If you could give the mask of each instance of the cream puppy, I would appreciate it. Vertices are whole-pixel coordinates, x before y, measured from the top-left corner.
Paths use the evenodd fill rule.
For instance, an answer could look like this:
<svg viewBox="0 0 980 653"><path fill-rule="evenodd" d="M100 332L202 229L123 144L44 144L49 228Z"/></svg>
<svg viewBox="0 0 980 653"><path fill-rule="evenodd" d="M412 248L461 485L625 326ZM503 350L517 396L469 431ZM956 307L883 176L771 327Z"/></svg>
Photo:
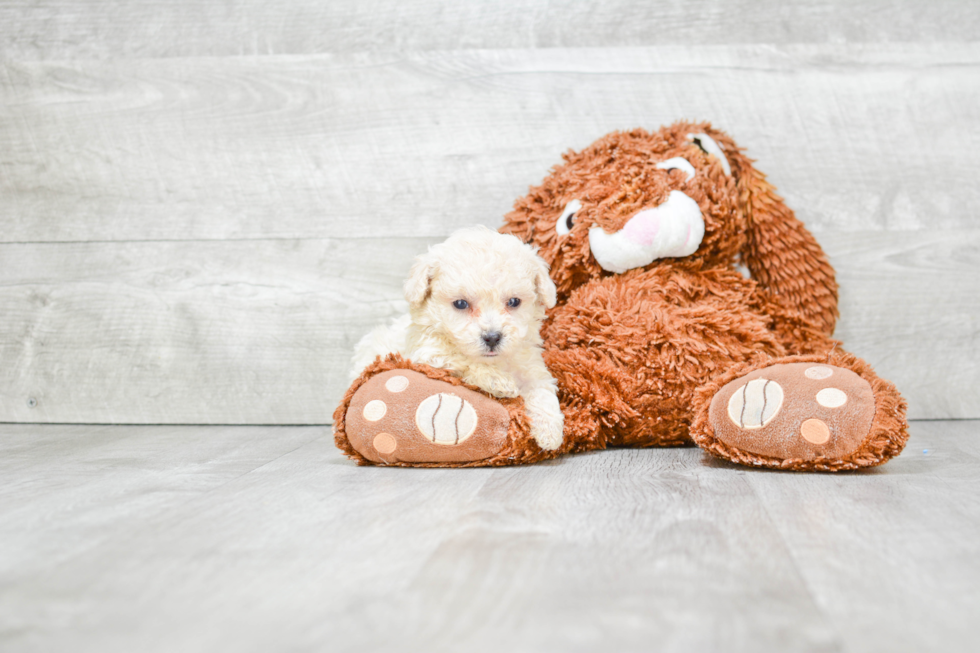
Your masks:
<svg viewBox="0 0 980 653"><path fill-rule="evenodd" d="M501 234L483 226L459 230L415 260L403 290L411 311L388 326L377 327L357 344L353 361L352 379L377 357L397 352L417 363L450 370L463 380L497 397L523 397L531 425L531 434L542 449L553 450L560 446L563 436L563 418L556 395L556 383L543 362L540 332L546 309L556 305L556 287L549 277L547 265L532 248L513 236Z"/></svg>

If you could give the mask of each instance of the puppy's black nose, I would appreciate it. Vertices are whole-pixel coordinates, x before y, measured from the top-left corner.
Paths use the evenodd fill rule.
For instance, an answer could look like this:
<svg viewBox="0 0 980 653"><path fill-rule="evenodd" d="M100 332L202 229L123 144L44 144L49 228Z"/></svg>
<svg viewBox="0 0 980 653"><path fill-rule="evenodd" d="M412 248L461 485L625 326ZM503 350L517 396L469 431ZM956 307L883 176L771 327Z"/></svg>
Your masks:
<svg viewBox="0 0 980 653"><path fill-rule="evenodd" d="M482 335L482 340L490 351L496 348L502 339L502 334L498 331L491 332L487 332Z"/></svg>

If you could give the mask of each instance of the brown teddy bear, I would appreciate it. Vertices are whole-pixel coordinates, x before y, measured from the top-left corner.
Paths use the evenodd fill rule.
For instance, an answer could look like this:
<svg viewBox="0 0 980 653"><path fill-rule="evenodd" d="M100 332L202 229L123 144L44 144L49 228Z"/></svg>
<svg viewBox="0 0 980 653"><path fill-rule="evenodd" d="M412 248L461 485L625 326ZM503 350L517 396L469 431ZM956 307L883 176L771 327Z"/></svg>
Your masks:
<svg viewBox="0 0 980 653"><path fill-rule="evenodd" d="M835 275L819 245L729 136L705 123L680 122L652 133L640 129L609 134L579 152L572 152L506 216L502 230L535 245L548 264L559 295L542 328L547 365L557 381L565 423L564 442L557 451L543 451L530 437L521 399L493 399L442 370L416 365L396 355L374 362L352 385L334 415L336 445L360 463L414 466L486 466L532 462L562 454L618 446L673 446L694 443L713 454L740 464L789 469L834 471L878 465L901 452L908 437L904 401L891 383L879 378L868 364L841 349L831 337L838 313Z"/></svg>

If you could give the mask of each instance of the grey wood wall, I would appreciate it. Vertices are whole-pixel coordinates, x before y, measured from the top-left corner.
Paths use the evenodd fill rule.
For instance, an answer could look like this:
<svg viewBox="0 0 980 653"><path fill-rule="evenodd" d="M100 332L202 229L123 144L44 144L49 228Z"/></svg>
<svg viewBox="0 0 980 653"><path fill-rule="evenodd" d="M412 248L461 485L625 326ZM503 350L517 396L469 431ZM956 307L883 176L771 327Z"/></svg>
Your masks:
<svg viewBox="0 0 980 653"><path fill-rule="evenodd" d="M582 147L609 130L665 124L681 118L710 119L745 146L829 252L842 284L840 339L900 386L915 418L980 418L980 40L980 4L960 1L655 2L540 0L486 2L304 1L0 1L0 421L142 423L326 423L347 382L347 358L361 333L402 309L399 287L413 256L461 225L492 225L570 147Z"/></svg>

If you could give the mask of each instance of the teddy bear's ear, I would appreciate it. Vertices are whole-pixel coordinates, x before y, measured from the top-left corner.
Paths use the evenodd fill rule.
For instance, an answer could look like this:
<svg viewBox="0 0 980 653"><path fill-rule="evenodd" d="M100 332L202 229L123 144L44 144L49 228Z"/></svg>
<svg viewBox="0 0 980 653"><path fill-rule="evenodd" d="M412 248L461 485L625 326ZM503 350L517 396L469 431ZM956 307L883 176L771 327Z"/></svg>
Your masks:
<svg viewBox="0 0 980 653"><path fill-rule="evenodd" d="M742 262L749 270L753 279L771 292L774 298L809 324L828 335L832 334L838 316L837 301L837 286L833 269L821 247L813 236L776 193L774 188L726 134L709 128L707 132L725 154L736 182L739 206L748 221L747 243L742 253Z"/></svg>
<svg viewBox="0 0 980 653"><path fill-rule="evenodd" d="M418 307L426 301L431 293L431 283L437 271L436 259L430 252L416 256L404 286L404 295L406 300L412 308Z"/></svg>
<svg viewBox="0 0 980 653"><path fill-rule="evenodd" d="M535 237L535 221L540 219L540 216L547 214L548 210L546 203L547 192L543 186L531 188L529 194L516 201L513 210L504 215L504 224L497 230L502 233L513 235L525 243L532 243Z"/></svg>
<svg viewBox="0 0 980 653"><path fill-rule="evenodd" d="M525 243L530 243L533 238L533 227L531 223L527 218L524 211L519 209L515 209L504 216L504 223L498 230L500 233L512 235L516 237Z"/></svg>

